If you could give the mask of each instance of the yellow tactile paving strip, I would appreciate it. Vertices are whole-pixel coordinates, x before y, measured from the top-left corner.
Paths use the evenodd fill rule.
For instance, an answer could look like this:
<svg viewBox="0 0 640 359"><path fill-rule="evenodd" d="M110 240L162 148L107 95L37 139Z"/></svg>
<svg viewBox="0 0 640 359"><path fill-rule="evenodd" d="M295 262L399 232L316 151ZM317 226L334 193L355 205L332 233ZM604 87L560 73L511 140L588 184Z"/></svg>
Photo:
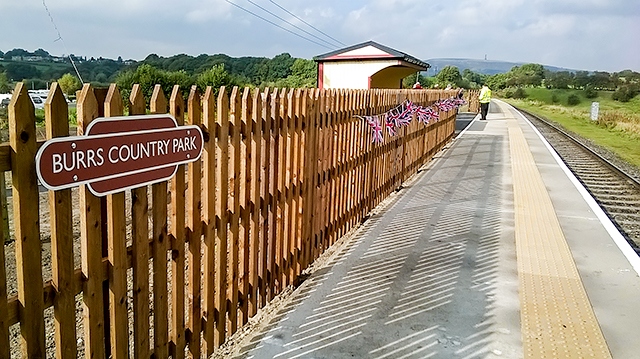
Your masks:
<svg viewBox="0 0 640 359"><path fill-rule="evenodd" d="M515 119L508 119L508 127L513 179L515 214L515 229L521 310L521 322L524 358L611 358L610 352L591 306L547 191L524 136Z"/></svg>

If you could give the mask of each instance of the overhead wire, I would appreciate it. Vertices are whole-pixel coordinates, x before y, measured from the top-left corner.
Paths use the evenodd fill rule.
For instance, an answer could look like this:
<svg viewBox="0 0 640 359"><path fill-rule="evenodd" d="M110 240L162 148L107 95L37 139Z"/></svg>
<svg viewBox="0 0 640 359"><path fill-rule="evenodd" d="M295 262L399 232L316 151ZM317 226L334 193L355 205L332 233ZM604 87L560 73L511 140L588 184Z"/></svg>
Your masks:
<svg viewBox="0 0 640 359"><path fill-rule="evenodd" d="M307 31L287 20L275 14L269 10L252 1L253 0L246 0L250 3L264 11L284 22L297 29L327 44L327 45L335 47L335 45L311 33Z"/></svg>
<svg viewBox="0 0 640 359"><path fill-rule="evenodd" d="M81 83L84 84L84 82L74 61L73 58L69 52L67 48L63 38L55 22L51 13L48 8L48 7L45 2L45 0L42 0L43 5L53 25L55 30L56 30L58 37L58 38L54 40L54 42L61 41L65 50L69 55L68 56L75 71Z"/></svg>
<svg viewBox="0 0 640 359"><path fill-rule="evenodd" d="M330 50L333 50L333 48L327 46L321 43L315 41L297 33L288 29L269 20L233 2L229 0L224 0L228 3L254 16L277 27L290 33L303 39Z"/></svg>
<svg viewBox="0 0 640 359"><path fill-rule="evenodd" d="M343 46L347 46L346 44L336 39L322 31L318 29L290 11L285 8L274 1L272 0L268 0L282 10L286 12L290 15L294 17L313 29L317 31L325 36L342 45Z"/></svg>

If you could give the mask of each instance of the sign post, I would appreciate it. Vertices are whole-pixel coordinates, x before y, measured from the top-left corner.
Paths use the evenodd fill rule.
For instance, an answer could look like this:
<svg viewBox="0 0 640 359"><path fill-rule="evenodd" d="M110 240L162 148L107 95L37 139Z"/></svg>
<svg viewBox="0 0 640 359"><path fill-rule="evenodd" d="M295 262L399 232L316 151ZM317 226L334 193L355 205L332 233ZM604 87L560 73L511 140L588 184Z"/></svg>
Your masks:
<svg viewBox="0 0 640 359"><path fill-rule="evenodd" d="M85 135L55 138L48 141L40 148L36 155L36 168L38 177L44 186L51 190L59 190L85 184L97 197L167 180L175 174L179 165L198 160L202 154L203 144L202 130L197 126L178 126L176 120L170 115L133 116L100 118L93 121L87 129Z"/></svg>
<svg viewBox="0 0 640 359"><path fill-rule="evenodd" d="M599 110L599 102L592 102L591 107L591 120L595 121L598 120Z"/></svg>

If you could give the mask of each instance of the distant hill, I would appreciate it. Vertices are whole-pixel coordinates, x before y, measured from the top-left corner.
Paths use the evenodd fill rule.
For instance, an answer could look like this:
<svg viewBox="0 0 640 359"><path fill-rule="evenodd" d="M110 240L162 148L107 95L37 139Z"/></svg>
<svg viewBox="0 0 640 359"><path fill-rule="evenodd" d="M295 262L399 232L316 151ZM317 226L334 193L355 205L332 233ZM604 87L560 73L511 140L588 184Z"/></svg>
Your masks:
<svg viewBox="0 0 640 359"><path fill-rule="evenodd" d="M515 66L520 66L526 63L521 63L501 61L474 59L452 58L436 58L424 60L431 65L428 74L433 75L437 74L441 69L447 66L457 66L461 73L464 69L468 69L476 73L491 75L508 72ZM542 65L548 70L553 72L564 71L576 72L578 70L562 68L552 66Z"/></svg>

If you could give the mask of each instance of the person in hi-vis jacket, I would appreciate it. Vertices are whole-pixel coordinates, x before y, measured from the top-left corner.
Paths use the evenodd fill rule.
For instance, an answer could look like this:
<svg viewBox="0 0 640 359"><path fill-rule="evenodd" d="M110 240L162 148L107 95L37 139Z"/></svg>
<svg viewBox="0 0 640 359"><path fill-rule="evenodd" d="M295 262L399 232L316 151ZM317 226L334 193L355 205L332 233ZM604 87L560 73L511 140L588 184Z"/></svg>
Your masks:
<svg viewBox="0 0 640 359"><path fill-rule="evenodd" d="M491 100L491 91L487 85L483 85L479 95L480 110L481 116L481 120L486 120L489 107L489 104Z"/></svg>

